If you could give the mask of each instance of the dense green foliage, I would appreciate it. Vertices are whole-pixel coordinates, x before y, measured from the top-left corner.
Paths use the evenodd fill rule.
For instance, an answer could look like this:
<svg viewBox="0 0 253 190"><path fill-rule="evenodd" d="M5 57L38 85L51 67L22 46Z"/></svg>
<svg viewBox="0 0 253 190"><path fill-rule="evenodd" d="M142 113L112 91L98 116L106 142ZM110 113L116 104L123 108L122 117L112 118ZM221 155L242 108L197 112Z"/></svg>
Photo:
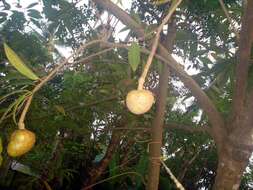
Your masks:
<svg viewBox="0 0 253 190"><path fill-rule="evenodd" d="M80 189L89 172L104 156L113 133L119 135L121 139L120 143L115 147L115 152L109 166L100 178L109 180L96 186L97 189L144 189L147 171L149 141L150 137L148 133L156 109L142 116L131 115L125 106L124 100L128 91L135 88L147 56L141 53L141 60L138 66L128 63L128 53L126 49L114 49L87 61L66 66L35 95L26 119L26 127L36 133L37 139L36 146L27 154L14 160L7 155L5 149L3 153L4 161L0 170L1 186L20 190L39 189L45 188L43 180L48 182L53 189ZM75 50L82 42L97 38L98 31L91 27L98 18L95 8L92 4L75 1L57 0L42 0L27 6L11 3L7 0L0 2L0 33L1 37L0 52L0 98L9 96L0 100L0 121L1 137L5 148L11 133L17 128L16 121L19 117L22 109L22 103L17 100L37 84L23 76L8 62L3 49L3 42L8 44L41 79L45 76L59 63L68 49ZM173 52L185 60L184 69L198 71L193 77L216 104L220 112L226 116L230 109L235 60L236 39L229 29L229 23L225 19L224 13L216 0L207 1L203 0L195 1L189 0L183 3L175 19L177 24L177 34ZM197 189L203 187L210 189L213 183L217 162L216 148L211 138L205 133L173 129L165 127L163 155L168 157L166 162L176 176L180 179L187 189ZM208 124L206 116L199 108L189 92L172 73L170 93L167 102L166 127L173 123L190 126L194 128L203 127ZM153 28L153 24L160 23L161 19L157 15L165 14L169 8L170 3L160 6L156 6L148 1L134 0L131 8L132 12L141 13L131 15L140 22L151 25L146 28L149 33ZM161 69L161 64L158 60L154 60L146 87L155 93L157 89L158 75ZM232 17L239 21L241 13L241 1L231 0L224 1L232 12ZM174 189L174 185L166 172L162 169L160 186L161 190ZM32 172L24 173L9 168L9 164L14 161L30 167ZM75 61L104 49L105 47L94 45L83 52ZM248 189L248 185L252 182L252 172L251 168L243 180L242 189ZM112 43L118 40L117 34L113 34L109 39Z"/></svg>

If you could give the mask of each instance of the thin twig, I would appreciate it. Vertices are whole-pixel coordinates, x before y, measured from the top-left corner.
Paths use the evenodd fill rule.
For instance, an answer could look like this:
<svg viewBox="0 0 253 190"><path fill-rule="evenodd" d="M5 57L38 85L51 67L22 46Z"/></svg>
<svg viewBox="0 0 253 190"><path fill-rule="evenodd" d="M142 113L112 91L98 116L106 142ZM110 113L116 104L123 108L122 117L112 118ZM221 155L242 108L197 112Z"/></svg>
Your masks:
<svg viewBox="0 0 253 190"><path fill-rule="evenodd" d="M228 21L230 24L234 33L235 33L237 40L239 41L240 36L239 33L236 28L229 14L229 12L228 12L224 3L223 0L219 0L220 5L221 5L223 11L224 11L226 18L227 16Z"/></svg>
<svg viewBox="0 0 253 190"><path fill-rule="evenodd" d="M154 56L156 52L159 42L160 34L163 29L163 27L169 20L178 6L179 6L182 1L183 0L178 0L171 8L169 12L166 17L165 17L160 25L157 29L157 32L151 49L151 53L149 55L147 62L145 66L142 74L139 79L138 88L139 90L143 89L144 82L148 72Z"/></svg>
<svg viewBox="0 0 253 190"><path fill-rule="evenodd" d="M107 178L97 182L93 184L86 187L85 186L83 190L87 190L91 188L92 187L96 186L97 185L113 179L119 177L126 175L132 174L138 176L141 180L144 185L145 183L145 181L142 175L136 172L127 172L123 173Z"/></svg>
<svg viewBox="0 0 253 190"><path fill-rule="evenodd" d="M19 129L24 129L25 127L24 123L25 117L27 113L33 98L33 95L45 85L49 80L53 78L58 71L66 64L70 61L69 60L77 55L79 55L81 52L82 51L89 46L93 45L94 44L102 42L102 40L97 39L99 40L94 40L84 44L79 47L76 52L71 55L67 58L60 62L58 66L54 68L51 72L36 85L32 91L32 94L28 97L24 108L21 114L18 124Z"/></svg>
<svg viewBox="0 0 253 190"><path fill-rule="evenodd" d="M174 175L164 162L162 159L161 162L164 167L166 171L170 176L170 177L173 181L178 189L181 190L185 190L185 188L183 186Z"/></svg>
<svg viewBox="0 0 253 190"><path fill-rule="evenodd" d="M74 62L73 64L81 63L86 62L97 56L105 53L114 49L114 47L110 47L110 48L105 49L99 52L93 54L84 58Z"/></svg>

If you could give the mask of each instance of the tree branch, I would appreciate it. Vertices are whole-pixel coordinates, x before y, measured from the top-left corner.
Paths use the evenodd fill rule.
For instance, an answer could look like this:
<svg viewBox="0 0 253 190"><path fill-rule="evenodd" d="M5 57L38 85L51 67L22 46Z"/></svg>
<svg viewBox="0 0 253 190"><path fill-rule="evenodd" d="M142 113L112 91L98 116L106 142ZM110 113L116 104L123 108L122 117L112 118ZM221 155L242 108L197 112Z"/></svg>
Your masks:
<svg viewBox="0 0 253 190"><path fill-rule="evenodd" d="M222 136L226 134L224 126L224 121L221 115L216 108L213 103L200 87L181 67L181 65L170 55L168 51L163 45L159 44L159 51L160 49L159 55L155 55L170 67L182 81L185 85L187 87L191 90L193 95L197 100L200 106L205 112L208 116L211 124L212 124L213 137L214 137L217 144L220 144L222 140ZM109 0L92 0L110 12L120 20L137 34L139 38L144 38L144 31L139 24L132 19L126 12L117 6Z"/></svg>
<svg viewBox="0 0 253 190"><path fill-rule="evenodd" d="M239 50L238 63L236 66L236 81L234 90L233 101L233 108L232 119L234 123L234 126L240 126L239 121L242 116L243 118L243 111L245 107L245 102L247 91L247 87L248 73L250 62L251 49L253 40L253 1L251 0L247 1L247 5L242 19L242 27L240 35Z"/></svg>
<svg viewBox="0 0 253 190"><path fill-rule="evenodd" d="M175 11L178 6L179 6L182 1L183 0L178 0L175 4L171 5L173 7L171 7L169 12L166 16L162 21L162 22L157 29L157 34L156 32L155 38L153 44L151 48L151 53L149 55L141 76L140 77L138 82L139 82L138 86L138 90L144 89L143 88L143 84L144 86L145 79L147 75L152 62L153 58L156 53L157 48L159 43L160 35L163 29L163 27L169 20Z"/></svg>
<svg viewBox="0 0 253 190"><path fill-rule="evenodd" d="M19 119L18 125L19 129L24 129L25 127L24 121L27 113L31 104L33 97L33 95L43 87L48 81L52 79L59 70L68 63L70 59L77 55L82 51L89 46L102 42L102 40L94 40L80 46L75 53L74 53L67 58L62 61L44 78L35 86L31 92L31 95L27 98L25 106L23 110Z"/></svg>
<svg viewBox="0 0 253 190"><path fill-rule="evenodd" d="M211 134L211 131L209 126L195 127L187 125L180 124L174 123L169 123L168 125L164 125L164 128L173 129L179 130L183 130L191 133L199 132L202 133L206 133Z"/></svg>
<svg viewBox="0 0 253 190"><path fill-rule="evenodd" d="M164 63L162 66L162 70L159 74L159 90L157 98L156 109L156 113L152 123L151 132L151 140L149 148L149 157L150 159L148 173L148 181L146 189L151 190L158 189L159 184L160 168L160 160L156 158L161 158L161 151L163 135L163 127L165 118L166 108L166 99L168 95L168 91L169 75L169 68ZM168 28L172 29L167 31L166 37L168 41L167 45L167 49L169 49L169 51L172 51L176 35L176 29L174 23L172 21L168 27ZM154 48L154 44L152 47L151 54L149 54L149 58L153 51L153 56L155 55ZM158 45L158 41L157 40L156 46ZM161 35L157 36L158 37Z"/></svg>
<svg viewBox="0 0 253 190"><path fill-rule="evenodd" d="M171 171L169 167L168 169L168 166L163 162L165 161L160 160L166 171L169 175L171 179L172 179L176 186L179 190L185 190L185 189L181 183L179 181L174 175Z"/></svg>
<svg viewBox="0 0 253 190"><path fill-rule="evenodd" d="M119 19L122 23L131 28L138 37L143 39L144 37L144 31L142 27L135 21L130 17L128 13L127 13L120 8L109 0L92 0L97 4L101 6L101 7L105 9ZM122 19L123 18L125 19Z"/></svg>
<svg viewBox="0 0 253 190"><path fill-rule="evenodd" d="M168 64L168 65L182 81L186 87L190 89L193 95L197 100L197 101L202 109L204 110L207 115L212 126L211 131L212 129L212 134L215 140L218 145L222 142L223 135L227 134L226 133L224 125L224 121L221 115L218 111L213 103L210 99L200 87L193 78L186 73L182 68L180 64L174 59L162 45L160 45L160 49L161 53L158 57L159 57L159 59Z"/></svg>

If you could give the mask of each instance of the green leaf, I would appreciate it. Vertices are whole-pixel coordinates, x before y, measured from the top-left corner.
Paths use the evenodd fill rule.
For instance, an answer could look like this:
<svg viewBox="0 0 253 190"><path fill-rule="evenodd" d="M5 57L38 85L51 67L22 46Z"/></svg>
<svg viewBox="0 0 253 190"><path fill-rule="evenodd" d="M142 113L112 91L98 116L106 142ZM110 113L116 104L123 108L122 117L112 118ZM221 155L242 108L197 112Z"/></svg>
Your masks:
<svg viewBox="0 0 253 190"><path fill-rule="evenodd" d="M8 14L4 12L0 12L0 23L1 23L7 20L7 18Z"/></svg>
<svg viewBox="0 0 253 190"><path fill-rule="evenodd" d="M24 92L28 92L28 90L16 90L14 91L13 91L5 95L0 97L0 104L4 101L5 101L7 97L8 99L8 97L13 95L16 94Z"/></svg>
<svg viewBox="0 0 253 190"><path fill-rule="evenodd" d="M56 105L54 106L57 111L65 116L66 116L66 113L64 107L59 105Z"/></svg>
<svg viewBox="0 0 253 190"><path fill-rule="evenodd" d="M28 10L29 13L28 14L29 16L34 18L39 19L43 18L38 10L32 9Z"/></svg>
<svg viewBox="0 0 253 190"><path fill-rule="evenodd" d="M8 15L8 14L4 12L0 12L0 17L7 17Z"/></svg>
<svg viewBox="0 0 253 190"><path fill-rule="evenodd" d="M39 78L34 74L32 70L31 70L27 67L16 53L5 43L4 44L4 49L7 57L10 63L22 74L28 78L34 80L38 80Z"/></svg>
<svg viewBox="0 0 253 190"><path fill-rule="evenodd" d="M164 190L169 190L173 189L173 185L168 177L166 177L160 176L159 185L160 188Z"/></svg>
<svg viewBox="0 0 253 190"><path fill-rule="evenodd" d="M40 24L36 19L30 18L31 22L37 26L37 27L41 29L41 25Z"/></svg>
<svg viewBox="0 0 253 190"><path fill-rule="evenodd" d="M124 32L130 29L130 28L126 26L122 28L119 32L119 33Z"/></svg>
<svg viewBox="0 0 253 190"><path fill-rule="evenodd" d="M38 2L34 2L36 3L33 3L27 6L27 9L34 7L34 6L38 5Z"/></svg>
<svg viewBox="0 0 253 190"><path fill-rule="evenodd" d="M119 163L118 159L119 155L117 154L118 153L114 154L112 159L109 164L109 168L110 176L114 176L118 174L119 170L118 172L118 161Z"/></svg>
<svg viewBox="0 0 253 190"><path fill-rule="evenodd" d="M20 164L15 164L12 166L12 170L18 171L19 172L30 176L39 177L39 175L35 172L37 171L33 171L32 168L29 167L29 166L19 163Z"/></svg>
<svg viewBox="0 0 253 190"><path fill-rule="evenodd" d="M148 167L147 169L149 159L147 153L143 152L143 153L140 158L139 162L136 167L136 172L143 176L146 174ZM142 183L141 179L137 178L138 180L136 182L136 187L139 187L136 189L139 189L141 187Z"/></svg>
<svg viewBox="0 0 253 190"><path fill-rule="evenodd" d="M134 42L133 42L130 48L128 53L128 57L129 63L133 71L135 72L137 68L140 63L140 48L138 44Z"/></svg>
<svg viewBox="0 0 253 190"><path fill-rule="evenodd" d="M109 169L110 177L115 176L119 173L119 168L118 166L119 162L118 157L119 159L119 154L117 153L116 152L113 156L113 157L109 164ZM117 181L115 180L111 180L111 184L115 184Z"/></svg>

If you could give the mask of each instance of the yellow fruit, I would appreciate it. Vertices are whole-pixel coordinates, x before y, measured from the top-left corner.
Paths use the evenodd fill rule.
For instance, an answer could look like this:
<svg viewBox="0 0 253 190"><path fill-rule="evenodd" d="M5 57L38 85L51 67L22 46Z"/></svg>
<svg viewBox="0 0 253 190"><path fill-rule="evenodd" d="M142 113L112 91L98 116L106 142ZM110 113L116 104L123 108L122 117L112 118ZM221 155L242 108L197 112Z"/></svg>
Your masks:
<svg viewBox="0 0 253 190"><path fill-rule="evenodd" d="M139 115L139 114L143 114L150 110L154 102L154 97L152 93L148 90L131 90L127 95L126 100L126 104L129 110L133 113Z"/></svg>
<svg viewBox="0 0 253 190"><path fill-rule="evenodd" d="M10 156L15 157L20 156L26 153L31 150L35 143L36 138L34 133L28 130L24 129L20 129L15 131L14 131L12 135L11 136L10 141L7 148L7 151Z"/></svg>

